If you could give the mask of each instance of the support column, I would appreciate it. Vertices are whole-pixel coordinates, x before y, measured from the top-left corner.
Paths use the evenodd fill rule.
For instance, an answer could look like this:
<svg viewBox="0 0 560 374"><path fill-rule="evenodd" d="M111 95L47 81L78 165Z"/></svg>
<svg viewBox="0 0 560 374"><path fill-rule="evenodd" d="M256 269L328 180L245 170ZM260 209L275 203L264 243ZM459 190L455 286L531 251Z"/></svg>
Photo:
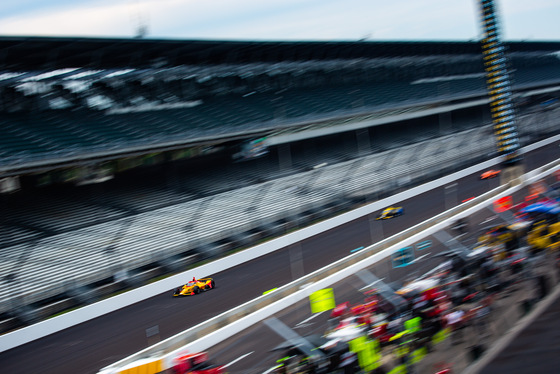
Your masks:
<svg viewBox="0 0 560 374"><path fill-rule="evenodd" d="M481 40L484 63L486 74L487 89L490 100L491 113L498 153L504 157L502 163L505 169L519 164L521 160L519 139L515 121L516 117L513 103L510 79L510 75L508 71L509 65L505 49L500 39L499 30L494 0L479 0L481 25L483 33L483 39ZM515 169L513 173L503 173L508 176L517 175L519 170Z"/></svg>

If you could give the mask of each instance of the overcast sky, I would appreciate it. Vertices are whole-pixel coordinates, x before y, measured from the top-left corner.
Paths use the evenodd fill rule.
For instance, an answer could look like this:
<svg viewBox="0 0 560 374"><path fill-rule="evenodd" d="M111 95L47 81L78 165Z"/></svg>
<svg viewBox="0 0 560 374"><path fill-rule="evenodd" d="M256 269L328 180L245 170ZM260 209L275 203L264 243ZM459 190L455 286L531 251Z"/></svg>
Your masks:
<svg viewBox="0 0 560 374"><path fill-rule="evenodd" d="M5 0L0 3L0 36L53 36L134 37L141 25L147 27L147 38L238 40L462 40L478 39L480 35L478 0ZM497 0L503 40L551 40L560 41L560 0Z"/></svg>

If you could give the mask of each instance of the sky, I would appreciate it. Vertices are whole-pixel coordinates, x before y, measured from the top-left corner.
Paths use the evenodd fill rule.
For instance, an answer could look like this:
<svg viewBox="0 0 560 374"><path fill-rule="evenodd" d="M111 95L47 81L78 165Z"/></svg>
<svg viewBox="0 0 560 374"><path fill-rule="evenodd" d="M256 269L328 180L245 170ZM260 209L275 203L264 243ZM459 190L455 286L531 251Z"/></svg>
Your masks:
<svg viewBox="0 0 560 374"><path fill-rule="evenodd" d="M137 35L142 25L146 31L145 37L161 39L214 40L362 40L475 40L480 38L478 0L5 0L0 3L0 36L52 36L129 38ZM549 40L560 41L560 0L497 0L502 40Z"/></svg>

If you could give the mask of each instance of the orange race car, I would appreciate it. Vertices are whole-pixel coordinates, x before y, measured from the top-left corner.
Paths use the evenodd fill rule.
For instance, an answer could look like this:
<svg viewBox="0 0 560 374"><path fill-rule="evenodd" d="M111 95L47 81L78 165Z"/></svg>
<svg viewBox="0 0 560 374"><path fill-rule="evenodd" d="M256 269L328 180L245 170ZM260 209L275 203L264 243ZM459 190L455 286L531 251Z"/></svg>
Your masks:
<svg viewBox="0 0 560 374"><path fill-rule="evenodd" d="M173 297L192 295L215 288L215 283L213 278L201 278L197 280L194 276L193 280L175 289L173 293Z"/></svg>
<svg viewBox="0 0 560 374"><path fill-rule="evenodd" d="M491 169L481 174L480 177L481 180L488 179L496 177L500 174L501 171L499 170L495 170Z"/></svg>

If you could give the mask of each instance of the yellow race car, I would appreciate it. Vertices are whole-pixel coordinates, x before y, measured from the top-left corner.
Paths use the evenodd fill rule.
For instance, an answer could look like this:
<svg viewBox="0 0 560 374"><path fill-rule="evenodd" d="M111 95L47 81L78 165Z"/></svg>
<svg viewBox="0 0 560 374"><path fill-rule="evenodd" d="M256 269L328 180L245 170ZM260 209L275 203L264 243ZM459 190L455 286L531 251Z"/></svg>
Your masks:
<svg viewBox="0 0 560 374"><path fill-rule="evenodd" d="M215 281L211 278L204 278L196 279L194 276L192 280L185 284L176 288L173 293L173 297L185 296L198 294L205 291L215 288Z"/></svg>
<svg viewBox="0 0 560 374"><path fill-rule="evenodd" d="M392 207L385 208L376 218L376 220L384 220L392 218L404 214L404 210L402 207L396 206L390 206Z"/></svg>

